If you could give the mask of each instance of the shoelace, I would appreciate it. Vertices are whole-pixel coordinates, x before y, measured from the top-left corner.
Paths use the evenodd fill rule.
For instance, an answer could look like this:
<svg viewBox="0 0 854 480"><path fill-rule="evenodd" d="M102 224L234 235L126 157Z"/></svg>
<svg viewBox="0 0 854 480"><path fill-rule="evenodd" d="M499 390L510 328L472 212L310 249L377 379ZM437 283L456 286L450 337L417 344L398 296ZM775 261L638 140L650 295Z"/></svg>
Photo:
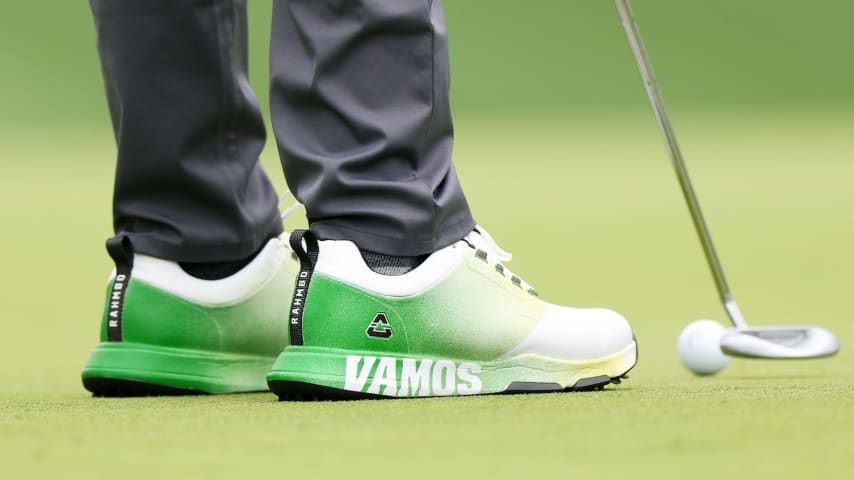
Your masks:
<svg viewBox="0 0 854 480"><path fill-rule="evenodd" d="M476 256L490 264L494 264L496 271L512 281L516 285L534 295L538 295L536 289L522 279L507 268L500 262L509 262L512 258L512 254L501 248L490 234L481 225L476 225L474 230L467 235L464 239L467 243L476 249Z"/></svg>
<svg viewBox="0 0 854 480"><path fill-rule="evenodd" d="M294 198L292 202L288 207L281 211L280 217L283 222L287 220L291 216L292 216L301 205L301 203ZM289 198L293 197L292 193L287 189L278 197L278 205L281 209L282 204Z"/></svg>

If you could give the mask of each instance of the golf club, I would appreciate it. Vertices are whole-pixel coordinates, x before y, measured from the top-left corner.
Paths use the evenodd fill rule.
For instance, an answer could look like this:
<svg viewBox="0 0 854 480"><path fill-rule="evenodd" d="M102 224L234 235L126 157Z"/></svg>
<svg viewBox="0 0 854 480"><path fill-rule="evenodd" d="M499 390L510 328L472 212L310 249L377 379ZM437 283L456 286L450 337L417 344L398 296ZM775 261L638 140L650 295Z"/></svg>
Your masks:
<svg viewBox="0 0 854 480"><path fill-rule="evenodd" d="M630 5L628 0L614 0L629 41L659 127L666 144L685 199L723 305L733 325L721 339L721 350L728 355L753 358L809 358L834 355L839 350L839 342L831 332L818 326L750 327L746 322L730 290L695 193L672 127L644 45Z"/></svg>

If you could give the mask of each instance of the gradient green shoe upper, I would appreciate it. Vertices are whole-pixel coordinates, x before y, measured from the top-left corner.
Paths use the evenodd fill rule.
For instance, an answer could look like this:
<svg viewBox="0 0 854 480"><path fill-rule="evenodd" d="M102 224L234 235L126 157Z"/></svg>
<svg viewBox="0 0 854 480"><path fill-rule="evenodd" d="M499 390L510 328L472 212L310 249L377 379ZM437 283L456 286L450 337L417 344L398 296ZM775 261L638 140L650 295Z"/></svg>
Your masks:
<svg viewBox="0 0 854 480"><path fill-rule="evenodd" d="M630 326L622 316L607 309L580 309L551 305L539 299L535 290L501 264L510 258L480 227L462 240L433 254L415 269L401 276L382 276L366 266L355 244L345 241L315 241L309 232L294 232L290 243L303 260L291 310L291 344L282 352L267 378L272 391L284 398L322 397L343 398L434 396L597 388L618 379L636 364L637 350Z"/></svg>
<svg viewBox="0 0 854 480"><path fill-rule="evenodd" d="M192 393L223 393L267 390L265 376L277 356L288 343L288 318L285 304L291 296L298 266L289 247L279 237L270 240L254 259L240 271L222 280L202 280L186 274L177 263L113 247L111 254L118 265L108 283L106 304L101 329L101 342L91 355L82 373L84 387L98 395L111 396Z"/></svg>

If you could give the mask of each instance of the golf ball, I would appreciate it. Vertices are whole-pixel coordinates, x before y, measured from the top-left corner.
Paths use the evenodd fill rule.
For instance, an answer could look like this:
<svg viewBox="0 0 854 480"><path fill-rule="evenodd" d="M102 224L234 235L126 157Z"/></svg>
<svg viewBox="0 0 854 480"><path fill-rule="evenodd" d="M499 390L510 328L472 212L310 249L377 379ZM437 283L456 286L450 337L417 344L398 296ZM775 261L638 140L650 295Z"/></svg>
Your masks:
<svg viewBox="0 0 854 480"><path fill-rule="evenodd" d="M686 368L698 375L711 375L723 369L731 359L720 350L720 341L726 330L724 326L712 320L697 320L686 326L680 334L677 347L680 360Z"/></svg>

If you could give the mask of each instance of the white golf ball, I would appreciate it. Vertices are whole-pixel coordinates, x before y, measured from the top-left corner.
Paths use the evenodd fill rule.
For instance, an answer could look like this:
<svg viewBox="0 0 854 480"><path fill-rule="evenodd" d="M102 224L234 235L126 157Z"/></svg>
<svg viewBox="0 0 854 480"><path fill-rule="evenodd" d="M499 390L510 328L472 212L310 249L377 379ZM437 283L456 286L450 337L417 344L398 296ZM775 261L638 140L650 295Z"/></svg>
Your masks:
<svg viewBox="0 0 854 480"><path fill-rule="evenodd" d="M680 360L686 368L698 375L711 375L721 370L730 362L730 358L723 353L720 348L720 341L726 330L724 326L712 320L697 320L686 326L680 334L677 347Z"/></svg>

